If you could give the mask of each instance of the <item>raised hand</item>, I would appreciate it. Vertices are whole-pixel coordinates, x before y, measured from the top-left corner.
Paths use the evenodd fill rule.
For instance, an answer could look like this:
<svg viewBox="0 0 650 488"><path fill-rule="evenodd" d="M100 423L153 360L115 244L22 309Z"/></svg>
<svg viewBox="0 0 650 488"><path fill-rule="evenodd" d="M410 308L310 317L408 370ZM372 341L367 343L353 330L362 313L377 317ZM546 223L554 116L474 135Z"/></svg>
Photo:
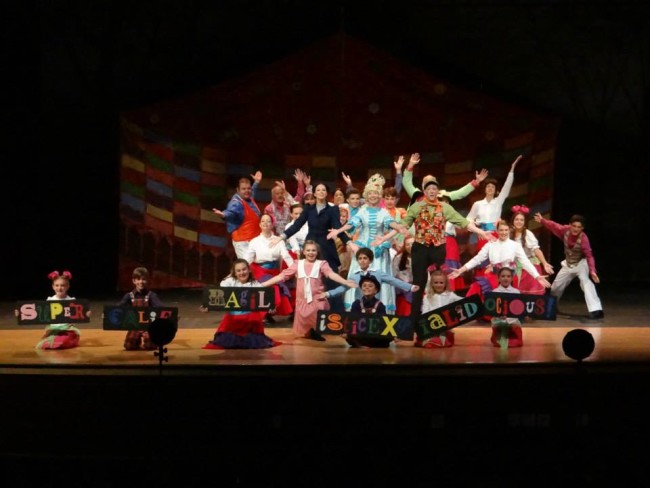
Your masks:
<svg viewBox="0 0 650 488"><path fill-rule="evenodd" d="M400 155L394 163L394 166L397 174L400 174L403 166L404 160L404 156L402 155Z"/></svg>
<svg viewBox="0 0 650 488"><path fill-rule="evenodd" d="M311 176L305 173L304 172L303 181L306 187L308 187L310 185L311 181Z"/></svg>
<svg viewBox="0 0 650 488"><path fill-rule="evenodd" d="M259 170L254 174L249 175L252 177L255 182L255 183L259 184L260 183L262 179L262 174Z"/></svg>
<svg viewBox="0 0 650 488"><path fill-rule="evenodd" d="M294 178L295 178L297 182L304 181L305 174L302 170L298 169L296 169L294 173Z"/></svg>
<svg viewBox="0 0 650 488"><path fill-rule="evenodd" d="M347 186L352 186L352 181L349 175L346 175L343 171L342 173L342 177L345 182Z"/></svg>
<svg viewBox="0 0 650 488"><path fill-rule="evenodd" d="M538 212L534 214L534 220L539 223L541 222L543 218L541 213L539 212Z"/></svg>
<svg viewBox="0 0 650 488"><path fill-rule="evenodd" d="M518 162L522 159L523 159L523 155L519 155L512 164L511 167L510 171L513 172L514 172L516 166Z"/></svg>
<svg viewBox="0 0 650 488"><path fill-rule="evenodd" d="M475 178L476 179L478 183L480 183L486 179L488 175L488 170L484 168L479 172L478 171L474 174L476 175Z"/></svg>
<svg viewBox="0 0 650 488"><path fill-rule="evenodd" d="M420 157L419 153L415 153L411 154L409 161L408 169L411 169L420 162Z"/></svg>

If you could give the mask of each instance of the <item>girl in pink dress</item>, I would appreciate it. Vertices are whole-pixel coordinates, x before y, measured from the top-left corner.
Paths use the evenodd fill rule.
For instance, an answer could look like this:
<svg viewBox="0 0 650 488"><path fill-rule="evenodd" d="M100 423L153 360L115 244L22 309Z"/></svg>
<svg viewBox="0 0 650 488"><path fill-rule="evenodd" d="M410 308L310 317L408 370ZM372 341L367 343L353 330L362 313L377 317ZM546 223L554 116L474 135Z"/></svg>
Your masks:
<svg viewBox="0 0 650 488"><path fill-rule="evenodd" d="M320 258L320 249L317 243L311 239L304 242L302 253L303 259L296 261L281 273L286 279L296 276L296 299L293 326L293 331L296 336L319 341L325 340L315 329L318 310L329 310L330 306L325 294L324 277L349 287L356 289L357 285L354 281L345 279L331 269L328 263Z"/></svg>

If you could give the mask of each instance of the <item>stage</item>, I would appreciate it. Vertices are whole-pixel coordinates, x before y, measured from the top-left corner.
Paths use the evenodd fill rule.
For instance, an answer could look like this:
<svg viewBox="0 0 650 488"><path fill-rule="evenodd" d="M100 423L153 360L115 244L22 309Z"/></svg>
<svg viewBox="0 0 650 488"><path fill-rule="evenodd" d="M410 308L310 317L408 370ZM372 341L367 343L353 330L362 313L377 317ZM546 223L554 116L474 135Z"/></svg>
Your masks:
<svg viewBox="0 0 650 488"><path fill-rule="evenodd" d="M647 304L640 295L604 293L605 320L589 321L578 292L561 302L559 320L524 323L524 348L502 349L490 345L490 325L473 323L457 327L455 347L431 350L412 347L412 342L401 341L386 349L351 349L340 337L328 336L326 343L294 338L289 323L281 320L266 331L282 345L264 350L202 350L215 331L219 313L199 313L200 295L197 291L168 292L166 304L180 307L179 331L167 348L168 361L161 364L151 351L123 351L124 331L102 331L98 317L81 327L81 347L63 351L35 351L43 327L17 326L12 303L0 304L0 380L2 387L1 460L29 486L43 480L42 474L56 477L61 463L75 464L81 486L123 486L124 480L161 486L338 486L350 482L362 486L380 486L398 482L403 486L429 486L433 479L446 484L527 485L565 481L581 483L638 479L645 472L644 447L650 428L646 387L650 370L650 325ZM586 329L596 341L593 353L581 363L567 357L562 348L563 337L573 329ZM101 305L115 302L100 299L93 301L93 312L101 315Z"/></svg>

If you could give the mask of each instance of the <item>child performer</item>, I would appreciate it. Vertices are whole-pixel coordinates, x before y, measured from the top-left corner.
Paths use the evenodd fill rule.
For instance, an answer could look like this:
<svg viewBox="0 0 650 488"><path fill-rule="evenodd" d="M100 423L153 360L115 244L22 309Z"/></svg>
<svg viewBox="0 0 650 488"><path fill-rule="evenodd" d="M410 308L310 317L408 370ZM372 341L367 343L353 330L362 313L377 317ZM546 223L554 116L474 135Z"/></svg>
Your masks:
<svg viewBox="0 0 650 488"><path fill-rule="evenodd" d="M402 290L405 292L414 292L419 290L418 286L395 278L391 273L386 273L382 270L376 269L372 267L374 256L373 251L369 248L361 247L355 254L357 266L355 271L350 272L347 278L355 283L360 283L363 276L372 275L377 278L378 282L383 283ZM340 286L332 290L326 292L326 298L333 298L345 292L344 305L346 311L351 311L352 303L361 297L360 293L358 289L348 289L342 286ZM393 314L383 302L388 295L381 293L379 297L387 314Z"/></svg>
<svg viewBox="0 0 650 488"><path fill-rule="evenodd" d="M294 259L298 259L308 232L308 225L304 224L298 232L293 235L286 241L286 245L289 252ZM286 224L285 230L291 228L294 222L299 218L303 211L303 207L301 203L295 203L291 205L290 222Z"/></svg>
<svg viewBox="0 0 650 488"><path fill-rule="evenodd" d="M70 324L64 323L49 324L43 336L36 346L36 349L50 350L57 349L66 349L78 347L80 338L80 331ZM57 300L74 300L74 297L69 296L68 293L72 277L70 271L65 271L59 275L58 271L54 271L47 276L52 282L52 288L55 294L47 298L48 301ZM88 316L92 313L89 311Z"/></svg>
<svg viewBox="0 0 650 488"><path fill-rule="evenodd" d="M149 273L146 267L136 267L132 273L132 281L134 285L134 289L130 292L126 293L118 304L118 306L148 307L162 307L163 303L155 292L148 290L149 280ZM124 343L125 350L154 350L158 348L150 339L148 331L138 330L131 330L127 332Z"/></svg>
<svg viewBox="0 0 650 488"><path fill-rule="evenodd" d="M347 277L350 269L353 253L351 249L337 236L335 240L338 255L341 263L338 272L342 277ZM349 217L349 208L343 204L339 204L340 221L342 226L348 223ZM347 237L350 237L349 233Z"/></svg>
<svg viewBox="0 0 650 488"><path fill-rule="evenodd" d="M318 310L329 310L330 307L325 295L324 277L349 287L356 287L357 285L354 281L346 280L333 270L327 262L320 259L320 248L314 240L306 240L302 250L303 258L295 262L280 274L286 279L296 276L297 280L296 303L294 314L293 331L296 336L319 341L326 340L315 329Z"/></svg>
<svg viewBox="0 0 650 488"><path fill-rule="evenodd" d="M521 323L518 318L504 317L493 317L491 320L492 334L490 339L493 345L503 349L515 347L521 347L523 344L523 337ZM521 291L512 285L514 271L508 267L501 267L498 272L498 277L499 285L492 291L502 293L513 293L517 294Z"/></svg>
<svg viewBox="0 0 650 488"><path fill-rule="evenodd" d="M362 296L353 302L350 311L359 315L364 314L383 315L387 314L384 304L375 296L380 293L381 286L377 278L371 275L362 276L359 282L359 286ZM353 348L365 347L374 348L388 348L393 341L393 337L388 335L384 336L371 336L360 334L346 334L346 342Z"/></svg>
<svg viewBox="0 0 650 488"><path fill-rule="evenodd" d="M274 340L265 334L263 321L266 311L229 311L225 313L213 338L203 349L255 349L268 348L280 345L282 343ZM230 274L223 279L220 284L221 287L267 287L283 280L283 276L277 275L263 283L255 280L251 272L249 264L245 259L236 259L232 264ZM208 308L200 307L201 312L207 312Z"/></svg>
<svg viewBox="0 0 650 488"><path fill-rule="evenodd" d="M394 277L402 281L409 283L413 283L413 275L411 265L411 248L414 241L414 237L409 237L404 240L403 244L397 254L392 258L392 273ZM404 291L396 286L396 310L395 315L402 316L409 316L411 312L412 292L408 291Z"/></svg>
<svg viewBox="0 0 650 488"><path fill-rule="evenodd" d="M446 273L440 269L436 269L432 266L430 270L428 284L423 298L421 310L423 314L450 304L463 298L451 291L450 282ZM414 345L417 347L431 348L442 347L449 347L453 346L455 341L453 330L447 330L440 335L425 339L417 339Z"/></svg>
<svg viewBox="0 0 650 488"><path fill-rule="evenodd" d="M353 218L361 207L361 191L354 187L349 187L346 191L346 204L349 210L349 218Z"/></svg>
<svg viewBox="0 0 650 488"><path fill-rule="evenodd" d="M538 211L533 218L540 223L558 237L563 240L565 257L561 268L552 284L551 295L556 297L559 301L565 289L575 277L579 279L589 313L589 319L603 319L604 315L600 299L597 293L594 283L599 284L600 280L597 274L594 258L588 237L584 232L584 217L576 214L571 217L568 225L561 225L551 220L545 219Z"/></svg>

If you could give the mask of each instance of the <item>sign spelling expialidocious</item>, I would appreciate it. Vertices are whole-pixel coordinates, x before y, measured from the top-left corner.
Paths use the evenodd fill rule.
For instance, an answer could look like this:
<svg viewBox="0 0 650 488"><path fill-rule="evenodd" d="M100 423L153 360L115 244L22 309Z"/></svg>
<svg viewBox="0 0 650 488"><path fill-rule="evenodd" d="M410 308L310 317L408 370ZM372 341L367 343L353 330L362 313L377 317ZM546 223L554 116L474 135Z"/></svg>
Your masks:
<svg viewBox="0 0 650 488"><path fill-rule="evenodd" d="M357 334L377 336L390 336L405 340L414 340L414 328L409 317L390 315L364 314L362 315L345 312L320 311L317 316L317 330L324 334ZM417 321L417 332L419 337L424 339L438 335L445 331L470 322L482 315L482 307L480 297L475 295L420 315Z"/></svg>
<svg viewBox="0 0 650 488"><path fill-rule="evenodd" d="M479 295L473 295L422 314L418 320L417 327L418 336L425 339L437 336L446 331L475 320L482 315L483 309Z"/></svg>
<svg viewBox="0 0 650 488"><path fill-rule="evenodd" d="M158 318L171 320L175 325L178 321L178 307L143 307L121 306L104 306L103 330L147 330L150 323Z"/></svg>
<svg viewBox="0 0 650 488"><path fill-rule="evenodd" d="M254 311L271 309L274 307L275 291L273 287L205 287L203 291L203 306L212 311Z"/></svg>
<svg viewBox="0 0 650 488"><path fill-rule="evenodd" d="M488 292L484 294L484 300L483 307L485 315L494 316L503 316L517 318L521 319L526 316L542 320L556 320L557 304L557 298L547 294L541 295L510 293Z"/></svg>
<svg viewBox="0 0 650 488"><path fill-rule="evenodd" d="M23 301L17 302L16 308L18 311L18 325L31 325L35 324L39 325L61 323L88 323L90 320L88 313L90 310L88 300L71 299L71 300L44 300Z"/></svg>

